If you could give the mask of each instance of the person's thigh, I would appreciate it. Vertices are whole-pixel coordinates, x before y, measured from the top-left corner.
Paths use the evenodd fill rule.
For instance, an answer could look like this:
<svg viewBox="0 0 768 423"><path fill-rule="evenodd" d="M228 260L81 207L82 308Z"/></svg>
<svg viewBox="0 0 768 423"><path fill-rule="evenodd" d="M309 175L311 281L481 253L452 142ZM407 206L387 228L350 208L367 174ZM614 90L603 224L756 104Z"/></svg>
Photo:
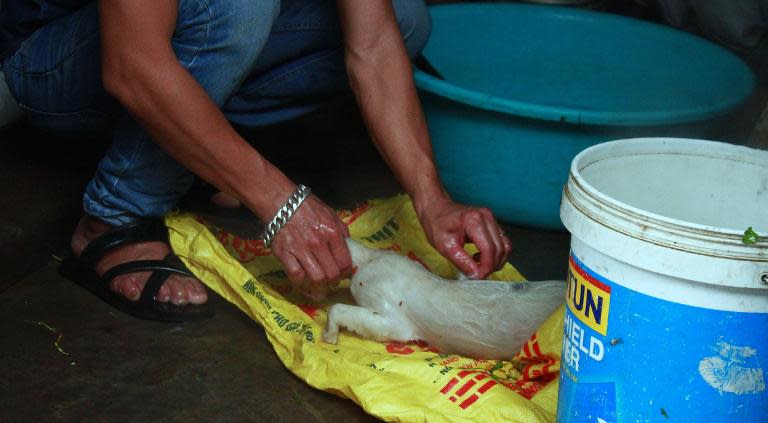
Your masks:
<svg viewBox="0 0 768 423"><path fill-rule="evenodd" d="M11 92L32 125L60 132L77 132L110 127L125 113L120 104L103 89L101 74L101 48L97 5L95 1L81 9L55 20L36 30L20 47L18 51L3 61L3 69ZM179 61L218 105L223 104L249 74L268 37L279 7L279 0L180 0L176 27L171 43Z"/></svg>
<svg viewBox="0 0 768 423"><path fill-rule="evenodd" d="M54 21L39 29L22 43L18 51L4 61L3 67L9 88L23 110L28 121L33 125L60 132L103 130L111 124L121 108L104 90L101 81L100 44L96 3L92 4Z"/></svg>
<svg viewBox="0 0 768 423"><path fill-rule="evenodd" d="M176 27L172 39L173 49L179 61L195 79L217 105L221 106L234 93L253 70L264 48L280 9L280 0L179 0L179 8Z"/></svg>
<svg viewBox="0 0 768 423"><path fill-rule="evenodd" d="M216 104L220 106L237 90L241 83L250 73L269 35L270 29L279 12L279 0L179 0L176 26L171 42L177 60ZM86 212L112 224L124 224L139 216L160 216L173 209L192 184L193 178L190 172L166 153L135 120L125 114L114 127L112 145L101 161L95 175L86 188L84 206ZM170 117L184 119L168 110Z"/></svg>
<svg viewBox="0 0 768 423"><path fill-rule="evenodd" d="M324 0L283 0L280 14L250 76L245 81L236 94L225 105L223 110L231 121L244 126L261 126L297 117L325 104L330 97L350 91L344 62L343 39L335 2ZM430 21L424 0L394 0L393 4L400 29L409 53L412 57L418 54L426 43L430 30Z"/></svg>

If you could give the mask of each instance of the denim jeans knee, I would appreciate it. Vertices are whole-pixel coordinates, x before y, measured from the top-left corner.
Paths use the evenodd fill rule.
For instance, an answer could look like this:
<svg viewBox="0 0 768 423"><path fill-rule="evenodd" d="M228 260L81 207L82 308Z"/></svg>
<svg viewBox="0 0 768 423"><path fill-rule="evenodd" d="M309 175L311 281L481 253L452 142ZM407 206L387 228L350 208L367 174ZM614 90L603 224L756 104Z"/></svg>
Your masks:
<svg viewBox="0 0 768 423"><path fill-rule="evenodd" d="M173 47L178 59L198 81L217 104L222 105L251 71L269 37L272 27L280 12L280 0L180 0L177 27L173 37Z"/></svg>

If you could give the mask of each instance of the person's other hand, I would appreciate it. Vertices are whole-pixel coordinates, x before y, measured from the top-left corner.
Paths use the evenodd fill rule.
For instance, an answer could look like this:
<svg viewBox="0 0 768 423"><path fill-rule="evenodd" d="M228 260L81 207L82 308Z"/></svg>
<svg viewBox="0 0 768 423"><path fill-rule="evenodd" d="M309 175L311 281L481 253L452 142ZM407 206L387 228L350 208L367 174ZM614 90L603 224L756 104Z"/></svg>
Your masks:
<svg viewBox="0 0 768 423"><path fill-rule="evenodd" d="M316 301L323 299L326 295L329 288L337 285L340 279L350 274L352 270L352 260L345 238L349 236L348 228L337 216L334 211L315 196L310 195L300 206L288 222L276 235L271 245L273 253L281 262L295 289Z"/></svg>
<svg viewBox="0 0 768 423"><path fill-rule="evenodd" d="M463 273L472 279L484 279L490 273L501 268L506 262L512 247L511 242L499 225L489 209L472 207L449 201L434 203L420 209L420 219L430 242L440 253L451 261ZM472 257L464 248L465 242L473 242L479 251L478 258Z"/></svg>

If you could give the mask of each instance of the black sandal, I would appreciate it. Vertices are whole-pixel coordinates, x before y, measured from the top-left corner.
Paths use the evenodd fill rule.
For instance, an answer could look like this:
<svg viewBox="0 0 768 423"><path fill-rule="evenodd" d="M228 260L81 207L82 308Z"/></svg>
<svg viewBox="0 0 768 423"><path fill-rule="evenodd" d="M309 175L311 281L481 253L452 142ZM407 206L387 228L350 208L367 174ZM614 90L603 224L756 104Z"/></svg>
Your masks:
<svg viewBox="0 0 768 423"><path fill-rule="evenodd" d="M95 266L105 253L115 248L131 243L157 241L169 243L168 232L162 218L142 220L111 229L89 243L80 256L64 259L59 268L60 274L82 286L106 302L119 310L138 318L158 321L177 322L199 321L213 317L213 308L210 304L210 290L208 303L177 305L157 301L157 295L161 287L172 273L194 277L179 258L171 252L162 260L137 260L116 265L101 276L96 273ZM109 281L116 276L141 271L153 271L146 283L138 301L131 301L109 289Z"/></svg>

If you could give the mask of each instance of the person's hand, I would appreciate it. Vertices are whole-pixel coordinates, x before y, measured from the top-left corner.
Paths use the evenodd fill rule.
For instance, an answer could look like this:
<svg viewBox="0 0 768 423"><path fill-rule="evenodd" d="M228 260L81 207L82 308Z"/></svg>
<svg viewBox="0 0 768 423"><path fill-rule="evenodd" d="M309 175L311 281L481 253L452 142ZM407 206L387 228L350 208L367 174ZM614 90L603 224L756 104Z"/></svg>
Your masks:
<svg viewBox="0 0 768 423"><path fill-rule="evenodd" d="M500 227L489 209L471 207L456 203L449 200L439 203L434 203L420 209L419 217L430 242L440 253L451 261L463 273L473 279L484 279L490 273L501 268L506 262L512 247L509 239ZM479 251L477 260L464 249L465 242L473 242Z"/></svg>
<svg viewBox="0 0 768 423"><path fill-rule="evenodd" d="M315 196L310 195L299 207L289 221L276 235L271 245L273 253L281 262L295 289L316 301L323 299L329 288L336 285L340 279L352 272L352 260L345 238L349 236L348 228L337 216L334 211Z"/></svg>

